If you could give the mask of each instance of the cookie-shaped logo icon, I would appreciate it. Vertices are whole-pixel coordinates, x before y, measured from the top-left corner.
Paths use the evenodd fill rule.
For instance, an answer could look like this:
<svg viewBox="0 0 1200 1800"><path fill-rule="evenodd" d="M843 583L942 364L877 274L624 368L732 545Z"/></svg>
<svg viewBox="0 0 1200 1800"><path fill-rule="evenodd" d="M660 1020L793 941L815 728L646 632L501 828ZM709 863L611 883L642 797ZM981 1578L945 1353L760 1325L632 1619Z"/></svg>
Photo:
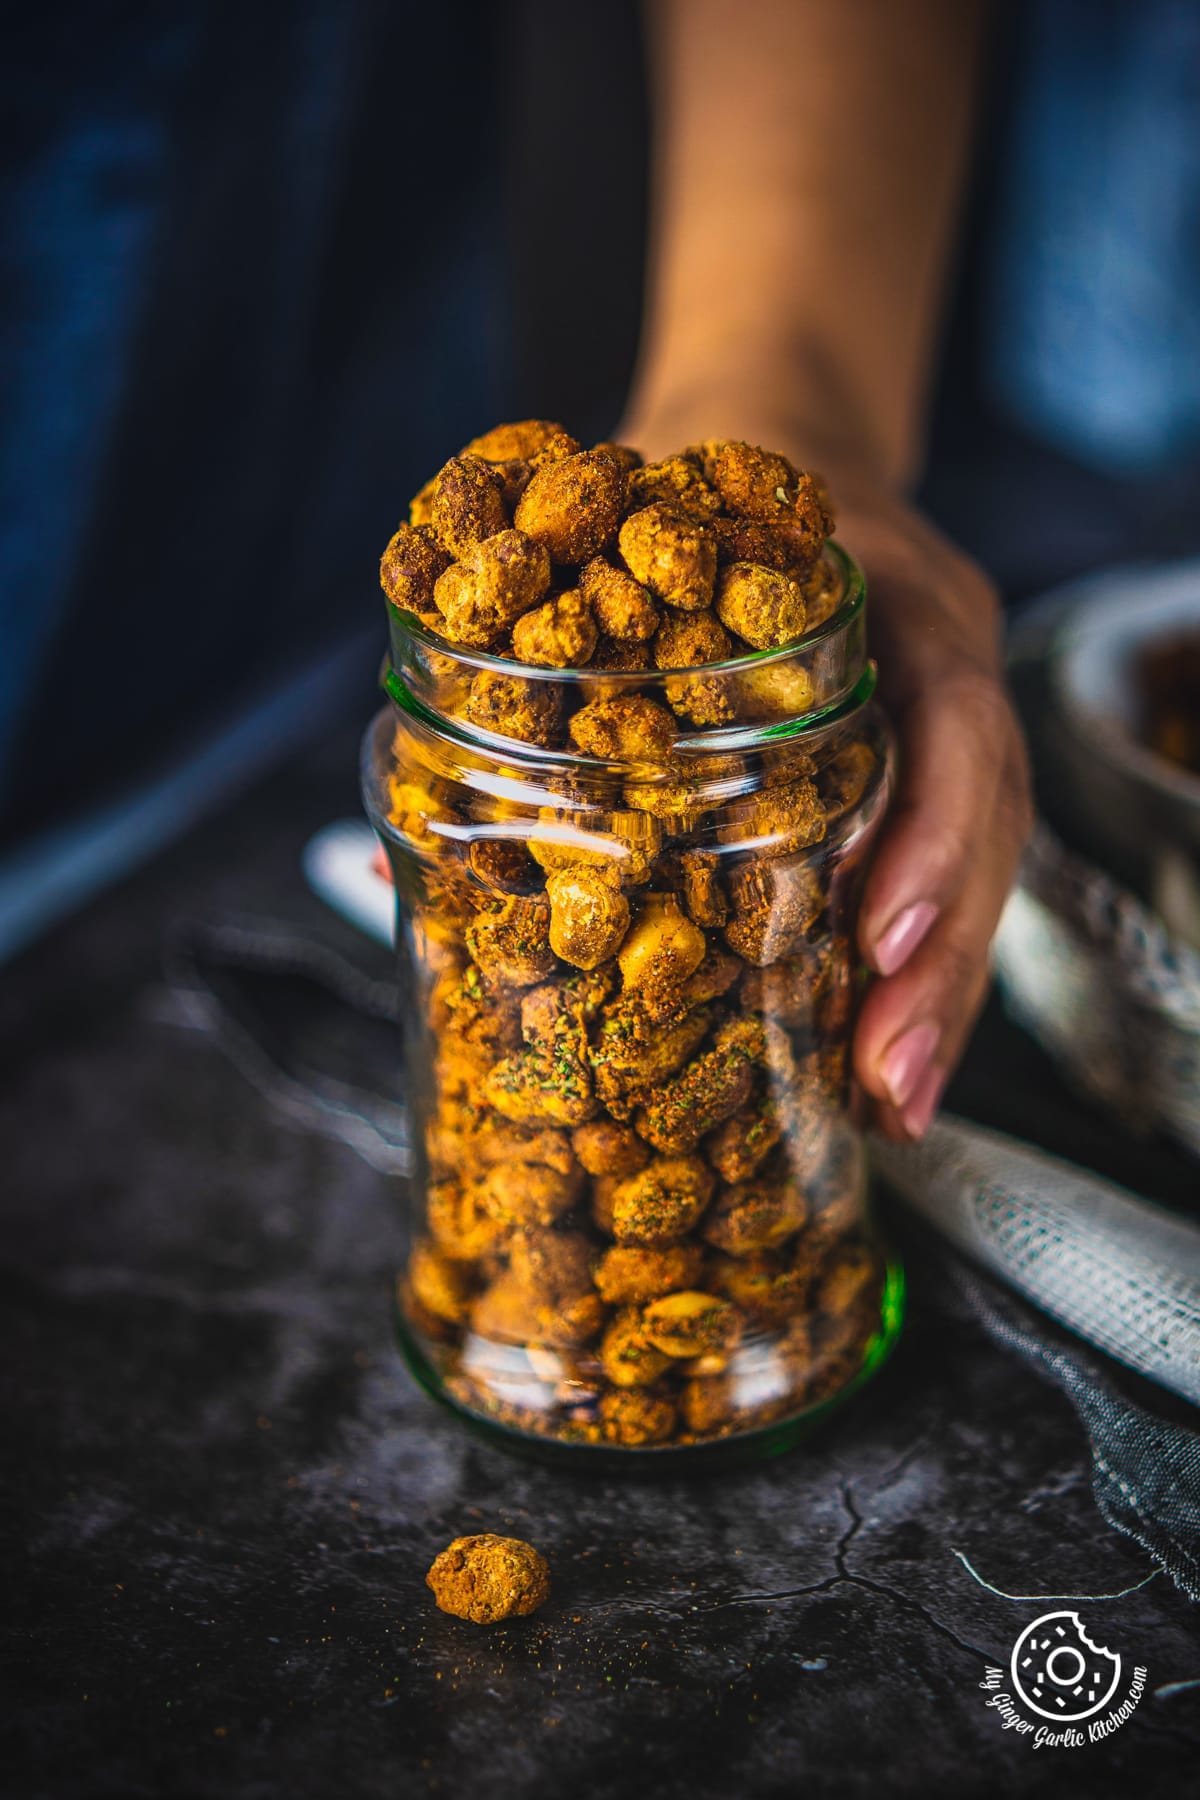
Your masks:
<svg viewBox="0 0 1200 1800"><path fill-rule="evenodd" d="M1121 1656L1091 1642L1076 1611L1061 1611L1044 1615L1027 1627L1013 1647L1010 1670L1015 1692L1032 1711L1049 1720L1081 1721L1103 1710L1117 1689L1121 1673Z"/></svg>

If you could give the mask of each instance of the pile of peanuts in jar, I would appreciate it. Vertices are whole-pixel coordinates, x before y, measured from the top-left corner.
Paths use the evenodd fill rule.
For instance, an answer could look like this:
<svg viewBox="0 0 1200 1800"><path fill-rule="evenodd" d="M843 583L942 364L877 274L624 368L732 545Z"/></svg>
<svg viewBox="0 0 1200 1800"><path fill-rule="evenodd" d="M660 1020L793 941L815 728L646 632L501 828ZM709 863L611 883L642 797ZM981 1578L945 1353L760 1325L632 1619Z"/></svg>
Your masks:
<svg viewBox="0 0 1200 1800"><path fill-rule="evenodd" d="M477 438L417 495L380 565L388 600L446 654L432 723L398 720L386 785L385 834L406 921L422 1072L423 1211L398 1289L406 1325L454 1402L500 1426L570 1443L663 1448L746 1432L819 1406L854 1381L878 1340L886 1264L867 1219L862 1145L849 1117L849 1047L855 996L854 916L865 850L886 798L886 737L856 713L818 734L697 753L706 729L802 718L812 701L811 661L783 656L755 668L753 652L784 649L834 618L845 594L822 483L755 445L710 442L648 466L624 445L583 450L560 426L529 420ZM489 779L470 779L471 755L438 739L437 717L462 724ZM539 678L548 669L583 673L561 682Z"/></svg>

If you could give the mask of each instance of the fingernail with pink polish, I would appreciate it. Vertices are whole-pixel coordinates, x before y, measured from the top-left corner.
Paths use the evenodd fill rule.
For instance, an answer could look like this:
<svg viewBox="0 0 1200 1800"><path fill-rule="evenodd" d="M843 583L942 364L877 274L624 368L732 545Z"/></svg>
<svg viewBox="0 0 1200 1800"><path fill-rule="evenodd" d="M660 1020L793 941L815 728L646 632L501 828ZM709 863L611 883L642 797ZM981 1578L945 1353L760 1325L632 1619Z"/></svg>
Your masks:
<svg viewBox="0 0 1200 1800"><path fill-rule="evenodd" d="M907 960L927 934L937 916L937 908L930 902L918 902L902 910L882 934L875 948L875 962L880 973L885 977L895 973Z"/></svg>
<svg viewBox="0 0 1200 1800"><path fill-rule="evenodd" d="M945 1082L945 1072L936 1066L930 1066L901 1114L904 1127L911 1138L919 1139L925 1135L937 1110Z"/></svg>
<svg viewBox="0 0 1200 1800"><path fill-rule="evenodd" d="M938 1028L930 1022L911 1027L892 1044L883 1058L880 1068L881 1078L893 1107L901 1113L914 1098L927 1074L939 1041Z"/></svg>

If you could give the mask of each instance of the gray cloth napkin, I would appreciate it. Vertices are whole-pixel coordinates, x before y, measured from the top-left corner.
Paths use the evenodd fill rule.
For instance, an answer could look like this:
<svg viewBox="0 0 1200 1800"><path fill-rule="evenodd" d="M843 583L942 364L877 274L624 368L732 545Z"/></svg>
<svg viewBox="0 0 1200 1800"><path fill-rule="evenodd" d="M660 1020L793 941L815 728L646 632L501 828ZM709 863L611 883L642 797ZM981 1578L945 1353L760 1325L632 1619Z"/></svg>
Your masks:
<svg viewBox="0 0 1200 1800"><path fill-rule="evenodd" d="M1200 1431L1163 1417L1152 1402L1143 1406L1123 1395L1102 1360L1088 1353L958 1257L946 1257L954 1266L954 1279L972 1314L997 1342L1018 1355L1040 1375L1058 1386L1071 1401L1087 1434L1092 1460L1092 1488L1099 1510L1112 1527L1139 1543L1192 1601L1200 1601Z"/></svg>
<svg viewBox="0 0 1200 1800"><path fill-rule="evenodd" d="M1014 1352L1070 1398L1089 1437L1094 1497L1108 1522L1143 1545L1191 1599L1200 1600L1200 1298L1200 1227L1080 1169L964 1120L942 1118L918 1146L875 1145L873 1159L888 1183L936 1234L936 1251L963 1306L997 1342ZM1138 1398L1125 1391L1142 1377ZM1080 1339L1109 1354L1093 1356ZM1076 1335L1057 1329L1045 1313Z"/></svg>
<svg viewBox="0 0 1200 1800"><path fill-rule="evenodd" d="M924 1147L908 1153L908 1172L888 1156L887 1178L911 1194L936 1192L938 1174L960 1203L920 1207L936 1234L928 1236L928 1254L942 1263L956 1311L974 1317L995 1341L1064 1391L1089 1436L1096 1501L1111 1526L1138 1541L1193 1601L1200 1598L1200 1415L1163 1388L1127 1373L1102 1352L1096 1354L976 1267L960 1250L984 1259L1043 1305L1067 1293L1071 1306L1053 1305L1056 1317L1158 1380L1173 1373L1177 1393L1197 1379L1194 1297L1185 1280L1154 1285L1163 1271L1152 1257L1138 1265L1132 1287L1121 1267L1141 1215L1118 1206L1063 1207L1063 1169L1043 1191L1025 1181L1007 1201L998 1165L993 1168L989 1205L971 1216L961 1203L961 1174L940 1124ZM293 1124L336 1138L386 1174L404 1176L412 1170L405 1112L397 1093L401 1049L395 1024L403 998L395 980L365 971L357 959L308 932L272 919L180 923L166 942L165 963L173 1017L181 1025L210 1032L269 1103ZM1156 1247L1177 1246L1174 1219L1155 1207ZM1113 1336L1114 1294L1126 1297L1127 1334ZM1169 1346L1154 1341L1157 1325L1169 1317L1175 1330ZM391 961L375 951L376 969Z"/></svg>

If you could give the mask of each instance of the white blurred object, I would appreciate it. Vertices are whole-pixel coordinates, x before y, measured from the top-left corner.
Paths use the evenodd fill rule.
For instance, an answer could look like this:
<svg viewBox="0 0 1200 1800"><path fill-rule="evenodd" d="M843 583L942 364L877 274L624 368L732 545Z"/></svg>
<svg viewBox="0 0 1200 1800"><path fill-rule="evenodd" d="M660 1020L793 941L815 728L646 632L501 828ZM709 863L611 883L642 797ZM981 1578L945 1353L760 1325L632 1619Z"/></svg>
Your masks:
<svg viewBox="0 0 1200 1800"><path fill-rule="evenodd" d="M873 1141L872 1160L899 1194L958 1248L988 1268L1051 1316L1132 1368L1194 1402L1200 1404L1200 1227L1069 1163L962 1120L943 1115L920 1143L903 1147Z"/></svg>
<svg viewBox="0 0 1200 1800"><path fill-rule="evenodd" d="M1107 876L1065 851L1045 826L1039 824L1023 861L1019 883L1005 909L993 946L994 966L1008 1012L1043 1044L1079 1084L1137 1128L1165 1127L1193 1151L1200 1152L1200 955L1172 940L1157 917Z"/></svg>
<svg viewBox="0 0 1200 1800"><path fill-rule="evenodd" d="M360 930L390 948L395 940L395 894L392 885L378 872L379 843L374 832L365 821L348 819L333 822L314 835L305 847L302 858L303 871L311 888L322 900Z"/></svg>

